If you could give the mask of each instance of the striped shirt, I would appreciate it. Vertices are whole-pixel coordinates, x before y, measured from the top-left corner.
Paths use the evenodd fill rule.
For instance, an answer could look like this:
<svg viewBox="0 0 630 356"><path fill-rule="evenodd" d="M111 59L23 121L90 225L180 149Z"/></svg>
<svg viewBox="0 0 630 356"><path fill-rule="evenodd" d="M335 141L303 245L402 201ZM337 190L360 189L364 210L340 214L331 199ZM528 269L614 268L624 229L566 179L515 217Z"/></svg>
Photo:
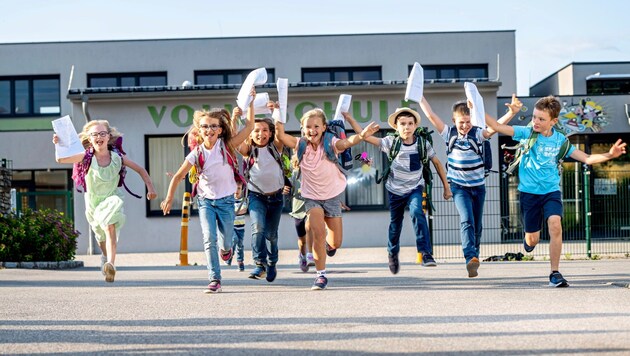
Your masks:
<svg viewBox="0 0 630 356"><path fill-rule="evenodd" d="M417 187L425 184L422 174L423 165L419 154L416 140L409 145L402 143L398 154L392 162L389 175L385 185L387 190L392 193L398 195L404 195L416 189ZM388 136L381 139L380 143L380 147L383 152L388 155L392 146L394 137ZM435 156L435 151L428 141L426 141L426 150L429 160Z"/></svg>
<svg viewBox="0 0 630 356"><path fill-rule="evenodd" d="M479 186L485 184L485 175L484 162L482 158L472 147L467 137L459 134L450 153L447 153L447 180L462 186ZM446 146L449 143L451 127L446 124L440 136L445 140ZM480 147L485 140L482 129L478 128L476 131L477 137L477 141Z"/></svg>

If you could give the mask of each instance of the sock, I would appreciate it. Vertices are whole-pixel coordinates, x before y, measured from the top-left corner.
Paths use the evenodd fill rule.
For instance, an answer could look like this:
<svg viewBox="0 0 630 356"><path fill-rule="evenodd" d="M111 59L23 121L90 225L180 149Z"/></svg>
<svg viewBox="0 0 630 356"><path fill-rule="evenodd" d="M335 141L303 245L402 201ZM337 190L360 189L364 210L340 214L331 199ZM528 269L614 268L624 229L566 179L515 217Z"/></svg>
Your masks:
<svg viewBox="0 0 630 356"><path fill-rule="evenodd" d="M318 278L320 276L324 276L326 275L326 271L325 269L320 271L318 269L317 274Z"/></svg>

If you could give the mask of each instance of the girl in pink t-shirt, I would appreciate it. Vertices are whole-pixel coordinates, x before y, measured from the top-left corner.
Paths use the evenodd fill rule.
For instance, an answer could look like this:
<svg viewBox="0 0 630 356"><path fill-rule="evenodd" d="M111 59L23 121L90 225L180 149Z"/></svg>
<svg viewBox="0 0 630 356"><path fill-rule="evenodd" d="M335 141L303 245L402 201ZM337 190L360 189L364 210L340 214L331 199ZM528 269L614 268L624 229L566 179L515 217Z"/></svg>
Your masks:
<svg viewBox="0 0 630 356"><path fill-rule="evenodd" d="M299 164L301 172L301 192L304 199L307 216L306 231L314 238L314 255L317 277L311 289L316 290L322 290L326 288L327 280L325 267L326 255L333 256L342 243L341 195L346 188L346 178L340 171L337 163L328 159L323 145L326 132L327 122L324 112L320 109L316 108L305 113L300 120L302 135L299 139L285 133L283 123L276 122L276 136L287 146L297 149L301 140L306 140L306 149ZM380 129L376 123L371 123L359 133L344 139L333 138L331 142L332 148L336 154L359 143L364 139L372 135Z"/></svg>

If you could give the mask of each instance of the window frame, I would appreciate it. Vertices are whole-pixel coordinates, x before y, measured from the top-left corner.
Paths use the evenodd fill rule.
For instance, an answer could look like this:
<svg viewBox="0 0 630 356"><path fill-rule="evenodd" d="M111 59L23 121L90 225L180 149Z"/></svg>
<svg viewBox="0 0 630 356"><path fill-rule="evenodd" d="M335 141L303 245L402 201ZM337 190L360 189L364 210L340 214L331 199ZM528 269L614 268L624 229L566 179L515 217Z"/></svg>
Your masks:
<svg viewBox="0 0 630 356"><path fill-rule="evenodd" d="M432 70L436 71L436 78L427 79L425 75L425 81L432 82L452 82L471 81L475 82L484 81L489 81L489 77L488 64L477 63L479 64L460 64L438 65L426 65L422 67L425 73ZM471 69L481 69L485 73L485 77L470 78L460 76L460 70L469 70ZM445 71L448 70L454 71L454 77L444 77L441 75L441 71ZM414 65L408 65L408 73L410 73Z"/></svg>
<svg viewBox="0 0 630 356"><path fill-rule="evenodd" d="M59 74L50 74L46 75L34 75L12 76L0 76L0 81L9 81L9 111L6 113L0 113L0 118L15 118L38 117L52 117L61 115L61 83ZM56 80L58 85L57 90L57 102L59 110L58 112L48 113L39 113L35 112L36 93L34 89L34 82L38 80ZM28 81L28 111L23 113L15 113L16 103L16 81Z"/></svg>
<svg viewBox="0 0 630 356"><path fill-rule="evenodd" d="M140 78L145 77L164 77L164 85L156 85L159 86L164 86L168 85L168 78L167 71L158 71L156 72L128 72L106 73L87 73L87 80L88 88L106 88L112 86L92 86L92 79L116 79L116 85L112 87L130 87L129 85L122 86L121 83L122 78L132 77L134 79L134 83L136 87L140 86Z"/></svg>
<svg viewBox="0 0 630 356"><path fill-rule="evenodd" d="M239 85L243 83L249 73L256 69L212 69L208 70L194 70L194 85ZM221 75L223 78L222 83L199 83L199 77L205 75ZM276 79L275 72L275 68L265 68L267 72L268 78L268 83L275 83ZM241 79L240 83L230 83L228 79L229 75L241 74Z"/></svg>
<svg viewBox="0 0 630 356"><path fill-rule="evenodd" d="M378 73L379 79L367 80L359 80L362 81L382 81L382 66L356 66L352 67L309 67L301 68L301 82L310 82L305 79L305 74L317 73L318 74L328 74L329 80L322 82L340 82L355 81L354 76L355 72L362 72L373 71ZM348 80L334 80L335 73L340 73L342 72L348 74Z"/></svg>

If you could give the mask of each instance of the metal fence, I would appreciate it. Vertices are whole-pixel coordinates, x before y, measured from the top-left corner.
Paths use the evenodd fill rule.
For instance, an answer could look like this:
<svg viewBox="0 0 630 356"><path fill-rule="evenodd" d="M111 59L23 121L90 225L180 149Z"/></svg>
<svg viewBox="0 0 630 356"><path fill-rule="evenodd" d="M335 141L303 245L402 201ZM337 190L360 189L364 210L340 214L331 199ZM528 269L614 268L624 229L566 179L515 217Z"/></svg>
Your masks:
<svg viewBox="0 0 630 356"><path fill-rule="evenodd" d="M37 210L46 208L59 211L64 213L68 219L74 221L74 205L72 191L39 191L35 192L17 192L16 194L17 206L16 206L18 214L27 208L34 210Z"/></svg>
<svg viewBox="0 0 630 356"><path fill-rule="evenodd" d="M583 257L596 258L601 255L630 256L630 171L611 170L601 166L594 170L577 163L565 163L561 181L564 211L563 220L563 258ZM487 178L480 258L484 259L494 256L503 256L507 253L525 253L522 246L524 234L517 189L518 176L504 176L494 173ZM448 259L463 259L461 248L459 215L453 202L440 199L442 188L436 176L433 192L436 212L429 218L435 258ZM531 255L536 259L548 259L548 245L549 239L546 224L543 224L540 243Z"/></svg>

